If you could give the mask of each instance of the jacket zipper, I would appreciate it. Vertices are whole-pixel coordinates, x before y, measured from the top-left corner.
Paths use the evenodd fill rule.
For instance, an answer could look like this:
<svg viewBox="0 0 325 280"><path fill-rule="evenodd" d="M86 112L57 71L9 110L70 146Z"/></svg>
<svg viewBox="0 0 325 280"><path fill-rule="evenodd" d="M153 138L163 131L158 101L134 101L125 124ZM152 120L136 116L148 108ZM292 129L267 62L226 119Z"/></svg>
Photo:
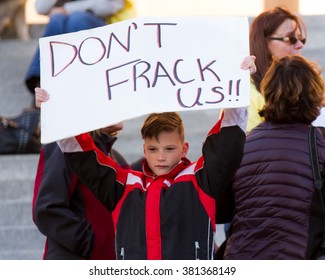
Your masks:
<svg viewBox="0 0 325 280"><path fill-rule="evenodd" d="M125 259L125 255L124 248L123 246L121 249L120 255L120 259L123 260Z"/></svg>
<svg viewBox="0 0 325 280"><path fill-rule="evenodd" d="M199 252L200 254L200 249L199 242L197 241L195 241L195 259L198 260L200 259L199 255L200 256Z"/></svg>

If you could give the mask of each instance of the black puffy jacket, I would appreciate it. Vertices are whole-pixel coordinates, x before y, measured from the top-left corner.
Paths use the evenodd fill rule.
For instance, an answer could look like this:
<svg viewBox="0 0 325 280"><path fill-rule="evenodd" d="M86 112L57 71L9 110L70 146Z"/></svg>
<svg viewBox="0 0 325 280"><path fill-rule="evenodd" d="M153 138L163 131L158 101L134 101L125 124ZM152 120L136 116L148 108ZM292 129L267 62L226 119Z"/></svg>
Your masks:
<svg viewBox="0 0 325 280"><path fill-rule="evenodd" d="M309 143L308 138L309 126L300 124L284 124L280 125L264 122L251 131L247 138L244 150L244 155L241 165L236 174L232 188L234 199L235 210L232 222L232 232L227 244L225 255L225 259L314 259L321 254L320 249L321 239L324 227L324 214L321 206L319 193L315 191L309 151ZM317 133L318 154L321 170L325 165L325 141L319 129Z"/></svg>

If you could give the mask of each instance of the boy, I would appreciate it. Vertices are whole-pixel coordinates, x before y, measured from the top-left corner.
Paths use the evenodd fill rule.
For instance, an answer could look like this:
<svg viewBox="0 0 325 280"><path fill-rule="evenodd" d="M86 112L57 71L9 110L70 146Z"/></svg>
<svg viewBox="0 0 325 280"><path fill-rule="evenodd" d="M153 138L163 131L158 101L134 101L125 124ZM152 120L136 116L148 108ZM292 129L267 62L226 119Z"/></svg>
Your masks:
<svg viewBox="0 0 325 280"><path fill-rule="evenodd" d="M215 199L218 195L217 189L221 189L228 184L239 165L241 160L245 138L245 131L247 119L247 108L224 110L223 116L211 130L203 146L203 155L198 161L191 163L186 157L189 145L184 139L184 128L180 116L176 113L162 113L149 115L145 121L141 130L144 142L143 146L144 152L143 172L124 170L112 159L101 152L94 144L89 134L83 134L76 137L58 141L59 146L82 182L90 188L98 199L112 212L116 236L115 248L117 259L213 259L215 224ZM250 58L241 68L255 70L254 59ZM46 101L39 97L43 89L36 89L36 102Z"/></svg>

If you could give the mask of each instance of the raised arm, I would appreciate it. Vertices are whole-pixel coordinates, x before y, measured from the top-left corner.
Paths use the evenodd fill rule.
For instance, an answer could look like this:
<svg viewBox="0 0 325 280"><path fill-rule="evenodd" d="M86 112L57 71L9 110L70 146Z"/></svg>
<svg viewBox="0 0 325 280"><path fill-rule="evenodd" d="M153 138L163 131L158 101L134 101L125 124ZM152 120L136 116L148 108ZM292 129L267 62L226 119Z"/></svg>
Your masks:
<svg viewBox="0 0 325 280"><path fill-rule="evenodd" d="M125 191L125 186L129 171L124 169L110 157L106 155L95 145L93 140L89 133L85 133L74 137L73 137L57 141L58 144L65 157L72 169L77 175L81 182L85 184L105 206L108 210L112 211Z"/></svg>
<svg viewBox="0 0 325 280"><path fill-rule="evenodd" d="M232 178L239 166L243 155L243 150L246 137L245 133L248 115L247 112L247 107L243 108L233 108L223 110L221 118L211 130L203 146L203 151L204 167L200 173L200 184L203 190L218 200L222 193L224 193ZM252 72L256 72L255 59L254 55L245 59L241 65L241 68Z"/></svg>

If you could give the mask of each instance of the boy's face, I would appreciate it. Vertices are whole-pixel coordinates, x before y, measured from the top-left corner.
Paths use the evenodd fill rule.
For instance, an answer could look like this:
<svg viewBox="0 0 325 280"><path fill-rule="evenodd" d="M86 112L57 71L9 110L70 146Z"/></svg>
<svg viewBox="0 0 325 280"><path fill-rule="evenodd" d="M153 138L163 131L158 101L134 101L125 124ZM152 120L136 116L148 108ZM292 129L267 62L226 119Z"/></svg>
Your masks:
<svg viewBox="0 0 325 280"><path fill-rule="evenodd" d="M144 155L152 172L157 176L161 175L166 174L180 161L182 157L185 157L188 151L188 142L182 142L179 135L176 130L172 132L161 132L158 136L158 141L154 138L145 138L143 146L144 150Z"/></svg>

